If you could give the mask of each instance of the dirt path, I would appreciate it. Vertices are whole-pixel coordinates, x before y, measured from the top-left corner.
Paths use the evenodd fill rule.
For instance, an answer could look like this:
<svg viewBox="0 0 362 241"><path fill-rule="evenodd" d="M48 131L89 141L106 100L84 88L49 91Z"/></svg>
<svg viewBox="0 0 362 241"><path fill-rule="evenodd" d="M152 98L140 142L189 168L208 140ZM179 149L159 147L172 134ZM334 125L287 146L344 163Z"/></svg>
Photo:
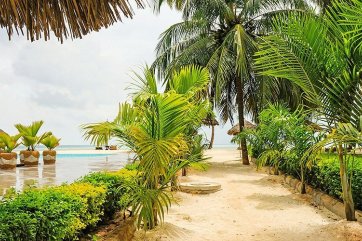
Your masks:
<svg viewBox="0 0 362 241"><path fill-rule="evenodd" d="M179 200L178 204L173 205L166 217L163 225L150 232L137 231L135 240L190 240L194 241L209 240L221 240L230 241L237 240L266 241L270 240L287 241L296 240L300 241L311 240L330 241L349 240L362 240L362 226L357 223L347 223L327 210L316 208L298 194L293 193L281 183L280 178L257 172L253 166L248 167L240 165L236 160L239 155L237 151L229 150L213 150L207 154L213 158L209 161L213 164L207 172L199 172L193 173L183 181L208 181L219 182L222 186L222 190L215 193L204 195L196 195L179 192L174 196Z"/></svg>

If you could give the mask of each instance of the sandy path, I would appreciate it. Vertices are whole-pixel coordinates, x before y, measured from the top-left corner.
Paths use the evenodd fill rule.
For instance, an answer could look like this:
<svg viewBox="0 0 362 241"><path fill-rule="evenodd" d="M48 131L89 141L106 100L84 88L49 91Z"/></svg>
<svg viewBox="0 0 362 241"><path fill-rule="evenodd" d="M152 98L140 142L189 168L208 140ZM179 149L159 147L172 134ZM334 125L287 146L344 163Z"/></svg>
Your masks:
<svg viewBox="0 0 362 241"><path fill-rule="evenodd" d="M296 240L300 241L309 240L331 241L344 240L362 240L362 226L357 223L347 223L328 211L316 208L298 194L293 193L281 184L279 178L255 171L255 167L244 167L236 161L239 152L231 150L214 150L208 153L211 157L212 166L207 172L193 173L183 181L213 181L222 184L222 190L215 193L204 195L195 195L179 192L175 196L179 201L179 205L173 205L166 216L164 225L146 233L138 231L134 240L190 240L194 241L203 240L223 240L227 241L238 240L266 241L271 240L285 241Z"/></svg>

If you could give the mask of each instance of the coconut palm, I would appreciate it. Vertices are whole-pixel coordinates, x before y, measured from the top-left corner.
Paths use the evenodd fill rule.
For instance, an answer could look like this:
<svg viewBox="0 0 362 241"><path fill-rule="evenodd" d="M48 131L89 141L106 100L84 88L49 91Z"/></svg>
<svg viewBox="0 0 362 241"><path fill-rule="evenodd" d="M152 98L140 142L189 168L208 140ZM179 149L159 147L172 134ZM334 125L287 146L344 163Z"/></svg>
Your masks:
<svg viewBox="0 0 362 241"><path fill-rule="evenodd" d="M242 132L244 125L244 118L245 110L256 115L261 107L260 103L266 91L262 89L266 82L260 77L255 75L252 58L257 48L256 38L269 33L271 17L282 12L308 9L307 2L299 0L288 1L276 1L204 0L177 1L167 1L183 11L183 21L173 25L162 34L157 49L157 58L153 65L161 77L169 78L174 70L189 64L197 64L208 68L211 76L211 87L209 96L212 104L216 105L224 121L231 120L237 105L238 117ZM241 142L243 164L249 164L245 138ZM159 6L165 1L159 1Z"/></svg>
<svg viewBox="0 0 362 241"><path fill-rule="evenodd" d="M204 165L200 162L204 160L203 155L203 149L198 148L198 143L194 142L202 141L198 137L198 131L202 124L202 122L206 116L212 112L209 105L209 101L207 99L207 89L209 82L209 74L207 69L194 66L186 66L181 68L178 72L174 72L171 78L163 84L166 93L176 93L185 97L191 104L187 114L191 117L191 121L184 131L185 137L186 138L189 151L181 158L189 161L189 165L197 166L198 165ZM156 79L152 71L147 66L144 70L143 79L141 75L136 75L134 86L134 100L139 103L146 102L153 96L159 94L159 89L163 89L159 85L158 87ZM186 174L186 169L183 169L183 174Z"/></svg>
<svg viewBox="0 0 362 241"><path fill-rule="evenodd" d="M125 17L133 17L132 4L126 0L97 0L89 1L82 0L74 1L70 0L60 1L52 1L48 0L42 1L34 1L30 0L16 1L0 1L0 28L6 28L9 37L10 39L14 32L24 34L25 27L27 38L33 41L42 38L49 39L52 32L61 42L68 37L75 38L80 38L92 31L98 31L104 27L106 28L116 22L122 20L122 15ZM133 3L138 7L143 7L144 1L140 0L134 0Z"/></svg>
<svg viewBox="0 0 362 241"><path fill-rule="evenodd" d="M276 18L273 23L275 35L265 37L260 45L260 50L257 54L256 67L262 74L287 79L299 85L303 90L306 99L314 104L314 111L323 121L328 132L338 127L339 123L349 123L356 129L360 128L360 117L362 113L362 104L361 77L360 72L362 65L362 58L361 53L358 49L360 42L356 41L360 36L356 26L349 24L359 16L359 9L357 5L352 5L341 2L335 2L331 8L327 9L324 17L317 17L306 14L295 14L284 17ZM347 220L355 220L353 198L348 188L350 180L347 175L348 163L345 157L345 152L340 141L336 141L340 165L341 182Z"/></svg>
<svg viewBox="0 0 362 241"><path fill-rule="evenodd" d="M139 189L135 190L134 197L132 202L133 210L138 216L138 224L147 229L155 227L160 220L162 221L164 213L171 203L171 197L167 190L177 171L189 163L185 158L191 153L189 140L190 128L200 126L208 111L208 106L201 94L208 82L207 71L194 67L188 67L174 74L174 80L170 81L165 93L159 91L154 74L147 67L144 72L144 76L136 75L137 80L133 86L133 104L122 104L117 118L112 123L108 122L104 129L110 130L113 137L132 149L139 160L139 170L142 174ZM93 128L85 124L86 137L96 140L100 136L104 135L104 131L92 132ZM101 130L102 123L94 124Z"/></svg>

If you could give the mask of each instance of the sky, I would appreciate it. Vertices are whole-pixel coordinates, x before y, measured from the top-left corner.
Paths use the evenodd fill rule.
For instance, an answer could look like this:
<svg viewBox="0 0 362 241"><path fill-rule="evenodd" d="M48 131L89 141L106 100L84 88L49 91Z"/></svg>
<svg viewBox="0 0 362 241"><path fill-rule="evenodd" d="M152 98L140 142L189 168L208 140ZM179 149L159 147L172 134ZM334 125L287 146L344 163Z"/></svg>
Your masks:
<svg viewBox="0 0 362 241"><path fill-rule="evenodd" d="M62 44L54 37L48 41L40 40L33 42L28 41L25 36L18 36L14 35L10 42L5 31L0 28L0 128L12 135L16 133L15 123L29 124L36 120L44 120L43 131L51 131L58 137L62 138L61 144L70 145L88 144L83 140L80 128L81 124L114 119L118 108L118 103L130 100L129 91L125 90L132 81L132 71L140 72L142 67L147 64L151 64L155 56L155 49L159 35L171 25L181 20L181 14L164 6L160 14L154 14L150 8L144 9L135 9L135 15L133 19L126 19L98 32L93 32L80 39L71 40L69 39ZM231 127L230 123L216 128L215 145L230 145L230 137L225 133ZM209 136L210 128L203 128L202 132Z"/></svg>

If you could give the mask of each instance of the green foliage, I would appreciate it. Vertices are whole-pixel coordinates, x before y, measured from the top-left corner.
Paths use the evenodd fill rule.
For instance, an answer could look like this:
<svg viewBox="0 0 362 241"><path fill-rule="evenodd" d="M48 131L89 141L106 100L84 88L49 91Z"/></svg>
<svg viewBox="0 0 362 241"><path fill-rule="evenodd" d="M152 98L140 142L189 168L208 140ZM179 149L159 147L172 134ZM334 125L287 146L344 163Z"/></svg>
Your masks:
<svg viewBox="0 0 362 241"><path fill-rule="evenodd" d="M111 135L112 123L111 123L107 121L105 122L97 123L93 123L81 125L81 127L84 133L83 136L86 141L88 141L89 140L91 144L94 144L98 146L107 145L111 137Z"/></svg>
<svg viewBox="0 0 362 241"><path fill-rule="evenodd" d="M105 172L97 172L89 174L83 177L76 182L81 183L88 183L98 187L104 187L106 191L105 196L105 201L103 205L104 215L102 216L106 219L111 219L117 211L121 210L122 208L120 201L125 194L129 191L128 187L130 182L131 184L136 176L134 171L123 171L118 173L114 172L115 173Z"/></svg>
<svg viewBox="0 0 362 241"><path fill-rule="evenodd" d="M347 220L355 220L353 197L351 187L351 178L348 174L350 168L348 154L345 150L348 144L360 143L361 138L360 127L360 120L362 113L362 99L361 80L362 54L360 40L360 1L342 1L335 0L330 8L326 9L326 13L319 16L301 13L288 14L273 20L273 35L263 38L259 51L256 55L256 67L262 75L278 78L284 78L296 84L302 88L304 98L314 112L322 119L330 133L325 140L320 141L307 155L313 155L326 145L331 144L337 148L339 158L341 183Z"/></svg>
<svg viewBox="0 0 362 241"><path fill-rule="evenodd" d="M38 133L44 122L42 121L35 121L31 123L33 124L28 125L28 126L20 124L16 124L15 126L21 135L22 137L22 144L27 147L29 148L27 149L34 151L36 146L44 139L53 134L50 132L46 132L38 136Z"/></svg>
<svg viewBox="0 0 362 241"><path fill-rule="evenodd" d="M132 171L133 170L138 170L139 166L139 162L133 162L135 163L130 163L125 166L124 169Z"/></svg>
<svg viewBox="0 0 362 241"><path fill-rule="evenodd" d="M129 207L135 199L134 192L138 190L138 176L136 171L120 170L120 171L109 173L93 173L86 176L77 182L69 185L65 184L58 187L38 188L32 188L27 190L20 194L11 195L4 198L0 204L0 241L9 241L68 240L77 240L80 235L96 226L101 221L112 218L114 212L123 210Z"/></svg>
<svg viewBox="0 0 362 241"><path fill-rule="evenodd" d="M1 204L0 226L1 234L5 233L7 236L1 240L51 240L74 239L78 233L83 227L78 215L78 211L82 206L80 198L69 194L62 193L55 189L50 188L48 189L39 189L29 190L17 196L12 200L6 200L4 204ZM24 218L24 220L17 224L13 220L12 216L17 219Z"/></svg>
<svg viewBox="0 0 362 241"><path fill-rule="evenodd" d="M205 92L209 83L209 76L206 69L194 66L190 66L172 74L172 78L165 83L165 93L160 92L162 87L158 86L154 74L147 66L144 70L143 76L136 74L136 81L133 86L134 91L132 104L125 103L121 105L117 116L113 122L107 122L84 125L85 139L97 140L104 138L106 132L108 137L113 137L133 151L136 155L137 165L127 167L139 171L138 182L128 182L123 187L128 187L123 190L116 175L111 177L100 173L86 176L83 180L94 184L102 182L106 185L108 201L106 211L110 216L118 209L125 206L132 200L132 206L139 218L139 224L143 224L144 228L153 228L162 217L160 216L171 203L162 200L168 195L164 192L177 171L189 163L202 160L202 153L200 147L192 144L201 144L197 140L197 132L210 110L209 102L206 98ZM121 195L133 189L137 195L144 193L144 197L138 196L135 200L128 195ZM149 200L154 206L150 209Z"/></svg>
<svg viewBox="0 0 362 241"><path fill-rule="evenodd" d="M61 139L54 136L54 135L50 135L41 140L41 144L42 144L48 148L49 150L53 150L55 147L59 146L59 143Z"/></svg>
<svg viewBox="0 0 362 241"><path fill-rule="evenodd" d="M275 167L276 170L288 160L289 156L289 150L288 141L289 133L296 117L288 111L285 107L277 105L278 106L270 105L260 113L259 118L259 123L255 132L246 133L248 137L247 139L253 141L250 143L255 143L258 145L253 148L261 152L257 160L257 164L259 167L268 164L270 164Z"/></svg>
<svg viewBox="0 0 362 241"><path fill-rule="evenodd" d="M2 149L6 152L11 153L14 149L20 145L18 142L19 138L23 135L19 134L14 136L10 136L10 135L4 132L0 132L0 149Z"/></svg>
<svg viewBox="0 0 362 241"><path fill-rule="evenodd" d="M188 165L189 166L195 169L201 170L205 170L208 168L208 164L205 161L210 158L208 158L204 156L204 152L206 148L206 147L203 140L203 136L201 135L197 135L193 136L190 142L190 150L188 154L186 155L185 159L189 162Z"/></svg>
<svg viewBox="0 0 362 241"><path fill-rule="evenodd" d="M280 169L289 174L297 177L302 180L302 193L305 193L305 180L307 169L307 164L312 165L313 160L312 155L309 151L317 142L319 138L323 136L322 133L315 133L310 127L305 124L306 118L301 109L291 112L283 106L277 105L269 105L269 107L265 109L260 113L259 120L259 124L256 130L249 131L245 131L240 135L246 135L254 153L259 153L257 160L258 167L265 165L270 165L274 167L277 174L279 169Z"/></svg>
<svg viewBox="0 0 362 241"><path fill-rule="evenodd" d="M338 158L336 154L321 154L319 156L320 160L317 165L313 166L312 170L308 173L307 180L311 185L322 190L331 195L341 200L343 200L339 167L339 162ZM350 161L348 171L349 169L348 175L352 175L351 182L352 192L356 208L362 211L362 195L361 191L362 177L362 157L358 155L354 156L355 161Z"/></svg>
<svg viewBox="0 0 362 241"><path fill-rule="evenodd" d="M84 183L76 183L69 185L63 185L54 189L68 195L72 195L80 198L82 204L78 212L79 218L81 222L81 226L84 228L91 228L95 227L98 222L100 221L104 211L103 209L106 198L106 192L104 187L100 186L95 186L90 184Z"/></svg>
<svg viewBox="0 0 362 241"><path fill-rule="evenodd" d="M267 81L256 74L252 57L257 49L257 42L258 36L265 36L271 32L271 19L276 15L287 12L309 10L308 1L299 0L287 1L267 1L207 0L203 1L197 0L177 0L166 2L184 12L182 21L171 26L162 33L156 49L157 57L152 67L157 70L159 75L168 79L174 71L191 64L197 64L208 69L211 79L209 94L210 98L221 114L222 121L232 120L237 105L243 105L247 111L256 117L264 101L277 99L282 95L278 95L279 84L274 81ZM244 93L240 101L235 98L240 91ZM290 100L298 97L288 96Z"/></svg>

